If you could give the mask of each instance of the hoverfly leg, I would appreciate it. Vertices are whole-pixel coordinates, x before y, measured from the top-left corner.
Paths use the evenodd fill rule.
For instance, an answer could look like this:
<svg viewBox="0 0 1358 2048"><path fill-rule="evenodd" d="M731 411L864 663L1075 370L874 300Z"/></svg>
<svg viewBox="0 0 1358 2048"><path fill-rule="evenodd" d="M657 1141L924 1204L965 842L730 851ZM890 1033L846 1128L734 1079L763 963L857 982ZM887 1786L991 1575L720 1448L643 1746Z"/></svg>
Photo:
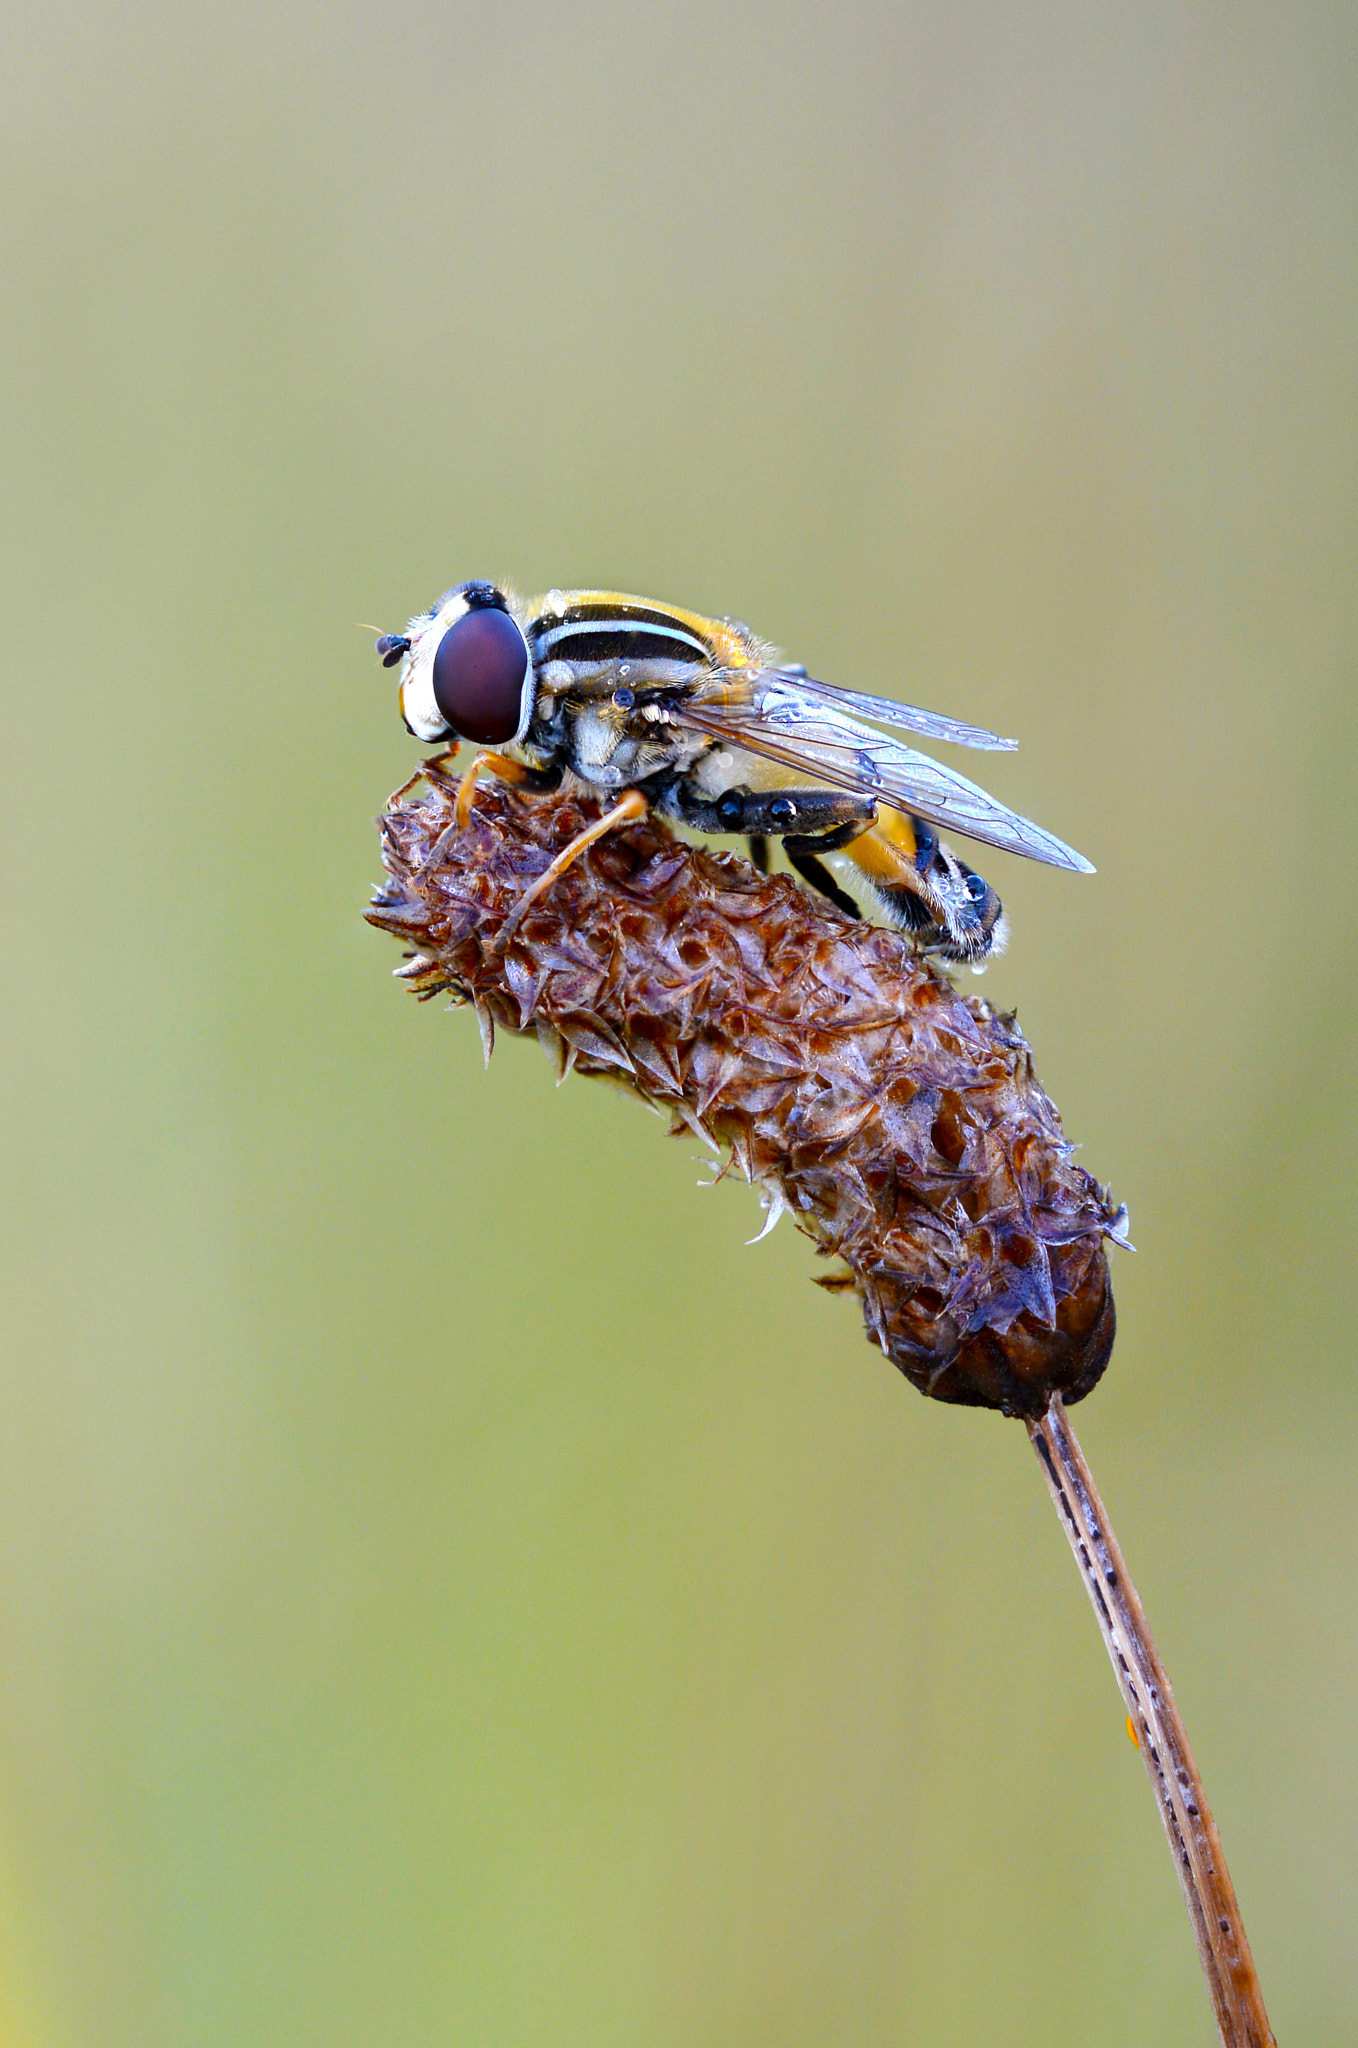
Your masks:
<svg viewBox="0 0 1358 2048"><path fill-rule="evenodd" d="M854 818L831 830L817 834L784 834L783 845L790 858L797 853L812 856L822 853L838 851L851 845L863 836L864 826L862 818Z"/></svg>
<svg viewBox="0 0 1358 2048"><path fill-rule="evenodd" d="M863 907L836 880L819 856L851 845L863 836L861 820L854 819L820 835L784 835L783 846L792 867L809 886L849 917L861 920Z"/></svg>
<svg viewBox="0 0 1358 2048"><path fill-rule="evenodd" d="M484 749L477 753L456 785L457 794L452 821L438 837L420 872L433 869L442 858L453 840L470 822L476 780L484 773L492 773L499 779L537 793L549 793L560 786L564 770L559 762L544 770L532 768L494 750ZM440 764L455 759L457 749L455 745L440 756L422 765L421 776L432 770L435 778L452 787L451 779L440 774Z"/></svg>
<svg viewBox="0 0 1358 2048"><path fill-rule="evenodd" d="M835 879L828 868L814 855L799 853L787 849L790 864L808 886L849 917L856 920L862 918L862 907Z"/></svg>
<svg viewBox="0 0 1358 2048"><path fill-rule="evenodd" d="M521 784L530 779L532 772L522 764L495 750L483 749L475 754L460 780L453 821L458 829L464 829L470 820L474 791L477 780L486 773L492 773L499 779L511 784Z"/></svg>
<svg viewBox="0 0 1358 2048"><path fill-rule="evenodd" d="M756 868L769 873L769 835L779 836L792 867L810 886L852 918L861 915L860 908L816 857L820 853L834 851L860 838L877 814L873 798L817 789L728 790L714 800L702 800L679 782L665 789L662 806L692 826L709 831L745 832Z"/></svg>
<svg viewBox="0 0 1358 2048"><path fill-rule="evenodd" d="M504 950L527 912L536 901L549 891L574 862L589 846L612 831L645 818L650 808L647 798L638 790L629 790L613 808L569 842L522 895L494 942L494 950L500 953Z"/></svg>
<svg viewBox="0 0 1358 2048"><path fill-rule="evenodd" d="M716 833L735 833L766 842L770 835L786 840L794 833L821 847L846 843L863 833L877 815L873 798L823 789L730 789L711 799L698 795L679 778L663 787L656 804L661 811L698 830Z"/></svg>
<svg viewBox="0 0 1358 2048"><path fill-rule="evenodd" d="M454 759L458 750L458 743L421 763L420 767L396 790L387 799L385 809L388 813L397 805L423 780L427 780L427 772L432 769L436 773L447 763Z"/></svg>

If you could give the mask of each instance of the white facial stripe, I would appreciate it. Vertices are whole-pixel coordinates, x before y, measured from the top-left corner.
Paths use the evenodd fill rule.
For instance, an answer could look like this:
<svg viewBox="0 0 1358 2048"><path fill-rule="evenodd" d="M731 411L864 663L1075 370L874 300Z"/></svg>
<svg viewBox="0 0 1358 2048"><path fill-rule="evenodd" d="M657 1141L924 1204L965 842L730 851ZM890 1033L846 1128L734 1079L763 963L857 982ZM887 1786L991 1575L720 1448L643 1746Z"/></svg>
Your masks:
<svg viewBox="0 0 1358 2048"><path fill-rule="evenodd" d="M427 743L449 737L450 728L436 702L433 687L433 660L444 633L467 613L466 599L459 593L449 598L432 619L427 612L411 620L407 629L411 644L401 673L400 698L402 714L412 732Z"/></svg>

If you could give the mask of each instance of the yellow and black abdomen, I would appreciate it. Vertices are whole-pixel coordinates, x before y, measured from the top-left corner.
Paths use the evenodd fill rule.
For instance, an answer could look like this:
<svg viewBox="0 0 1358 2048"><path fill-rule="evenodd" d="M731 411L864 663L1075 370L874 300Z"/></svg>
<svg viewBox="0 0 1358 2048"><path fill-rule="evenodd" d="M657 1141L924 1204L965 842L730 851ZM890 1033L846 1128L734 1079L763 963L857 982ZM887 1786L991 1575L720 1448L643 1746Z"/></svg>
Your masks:
<svg viewBox="0 0 1358 2048"><path fill-rule="evenodd" d="M914 933L927 948L957 962L976 962L1003 948L1005 932L1001 899L982 877L943 846L935 830L923 820L881 804L874 825L844 849L844 856L870 881L873 895L885 916L899 928Z"/></svg>

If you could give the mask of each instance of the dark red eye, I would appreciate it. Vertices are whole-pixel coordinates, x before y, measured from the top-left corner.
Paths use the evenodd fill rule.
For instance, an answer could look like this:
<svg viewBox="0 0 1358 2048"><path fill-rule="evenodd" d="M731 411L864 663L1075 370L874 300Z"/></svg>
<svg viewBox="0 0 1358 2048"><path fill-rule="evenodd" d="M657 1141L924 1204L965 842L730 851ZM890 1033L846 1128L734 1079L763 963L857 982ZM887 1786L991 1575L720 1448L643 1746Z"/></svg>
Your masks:
<svg viewBox="0 0 1358 2048"><path fill-rule="evenodd" d="M454 733L463 739L494 745L510 741L519 729L529 657L526 642L514 621L502 610L486 607L468 612L445 632L433 659L432 682L435 703Z"/></svg>

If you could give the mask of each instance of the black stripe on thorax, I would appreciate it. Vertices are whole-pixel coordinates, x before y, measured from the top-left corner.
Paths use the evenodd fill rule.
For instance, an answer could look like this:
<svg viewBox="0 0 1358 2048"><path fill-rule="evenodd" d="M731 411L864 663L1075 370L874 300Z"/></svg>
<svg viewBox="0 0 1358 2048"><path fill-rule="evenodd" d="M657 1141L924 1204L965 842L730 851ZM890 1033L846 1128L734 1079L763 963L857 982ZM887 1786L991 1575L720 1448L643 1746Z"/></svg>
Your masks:
<svg viewBox="0 0 1358 2048"><path fill-rule="evenodd" d="M536 663L559 659L586 664L618 659L643 661L652 660L706 661L711 651L700 637L664 614L640 608L623 613L615 607L597 606L571 607L563 617L549 617L532 622L528 635Z"/></svg>

